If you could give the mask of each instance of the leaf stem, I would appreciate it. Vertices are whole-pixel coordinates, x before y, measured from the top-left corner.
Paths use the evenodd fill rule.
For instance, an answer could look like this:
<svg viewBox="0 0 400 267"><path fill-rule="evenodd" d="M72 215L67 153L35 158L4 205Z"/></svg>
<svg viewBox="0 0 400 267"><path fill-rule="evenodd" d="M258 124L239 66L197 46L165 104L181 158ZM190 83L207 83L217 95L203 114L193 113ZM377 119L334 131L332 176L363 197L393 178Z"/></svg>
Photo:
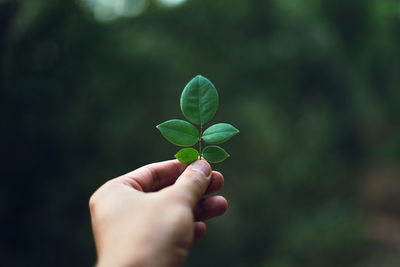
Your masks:
<svg viewBox="0 0 400 267"><path fill-rule="evenodd" d="M200 161L202 158L202 124L200 124L200 128L199 141L199 149Z"/></svg>

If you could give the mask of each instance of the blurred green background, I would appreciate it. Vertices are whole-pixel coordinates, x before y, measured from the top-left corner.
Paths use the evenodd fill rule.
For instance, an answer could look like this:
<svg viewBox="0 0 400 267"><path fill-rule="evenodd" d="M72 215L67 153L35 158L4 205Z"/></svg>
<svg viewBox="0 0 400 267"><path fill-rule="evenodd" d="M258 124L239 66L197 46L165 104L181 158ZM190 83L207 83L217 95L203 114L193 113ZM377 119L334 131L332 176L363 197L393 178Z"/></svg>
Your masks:
<svg viewBox="0 0 400 267"><path fill-rule="evenodd" d="M231 122L242 132L223 146L232 157L213 168L225 174L225 186L221 193L229 200L230 207L226 215L208 222L208 235L191 253L186 266L337 267L400 267L400 0L345 1L323 0L87 0L0 0L0 105L1 119L0 254L1 266L92 266L96 260L87 205L90 194L107 180L148 163L172 158L178 148L165 141L154 126L170 118L182 118L179 107L180 93L187 82L197 74L202 74L214 83L220 95L220 108L212 122Z"/></svg>

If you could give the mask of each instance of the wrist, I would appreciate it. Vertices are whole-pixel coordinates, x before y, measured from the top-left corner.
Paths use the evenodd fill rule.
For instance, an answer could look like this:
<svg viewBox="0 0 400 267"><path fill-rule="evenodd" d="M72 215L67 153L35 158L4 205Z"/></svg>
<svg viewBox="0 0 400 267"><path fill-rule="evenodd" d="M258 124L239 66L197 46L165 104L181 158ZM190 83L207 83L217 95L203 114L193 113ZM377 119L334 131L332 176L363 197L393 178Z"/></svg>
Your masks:
<svg viewBox="0 0 400 267"><path fill-rule="evenodd" d="M140 267L147 266L144 260L141 260L135 257L136 258L131 257L128 259L122 259L117 256L113 258L100 258L95 266L96 267Z"/></svg>
<svg viewBox="0 0 400 267"><path fill-rule="evenodd" d="M148 262L149 258L143 250L128 250L121 249L117 250L108 251L111 252L106 255L99 254L98 259L96 267L141 267L150 266Z"/></svg>

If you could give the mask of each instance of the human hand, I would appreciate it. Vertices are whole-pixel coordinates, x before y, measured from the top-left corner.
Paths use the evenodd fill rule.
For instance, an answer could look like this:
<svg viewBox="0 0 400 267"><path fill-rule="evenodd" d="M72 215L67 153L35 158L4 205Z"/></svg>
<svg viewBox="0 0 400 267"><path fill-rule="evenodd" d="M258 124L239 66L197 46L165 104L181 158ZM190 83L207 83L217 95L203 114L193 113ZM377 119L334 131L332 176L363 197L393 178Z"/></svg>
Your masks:
<svg viewBox="0 0 400 267"><path fill-rule="evenodd" d="M192 247L204 237L206 230L204 220L223 214L226 210L228 205L226 199L221 196L217 196L201 199L203 195L214 192L222 188L224 181L222 174L212 170L209 164L204 160L199 160L187 166L176 160L172 160L148 165L109 181L99 188L91 197L89 203L93 230L98 256L98 267L107 266L119 267L138 266L149 266L153 267L166 266L178 266L182 265Z"/></svg>

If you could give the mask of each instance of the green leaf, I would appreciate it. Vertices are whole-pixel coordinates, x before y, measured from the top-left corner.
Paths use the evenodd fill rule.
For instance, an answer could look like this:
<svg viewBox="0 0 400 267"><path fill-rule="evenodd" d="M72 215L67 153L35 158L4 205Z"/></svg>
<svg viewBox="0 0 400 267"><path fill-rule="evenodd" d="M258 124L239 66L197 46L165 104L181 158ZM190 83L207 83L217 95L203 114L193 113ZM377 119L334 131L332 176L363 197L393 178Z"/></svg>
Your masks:
<svg viewBox="0 0 400 267"><path fill-rule="evenodd" d="M239 132L240 131L233 126L229 124L225 123L219 123L209 127L209 128L204 131L202 138L205 142L212 144L219 144L224 142L228 140Z"/></svg>
<svg viewBox="0 0 400 267"><path fill-rule="evenodd" d="M199 135L198 131L195 126L194 126L188 122L181 120L173 119L175 120L170 120L162 123L156 126L156 127L162 134L167 140L176 145L181 146L191 146L195 144L199 141Z"/></svg>
<svg viewBox="0 0 400 267"><path fill-rule="evenodd" d="M191 122L198 125L203 125L209 121L213 117L217 110L218 106L218 94L216 89L212 83L207 79L200 75L198 75L190 81L186 86L183 91L181 96L180 103L182 112L187 119Z"/></svg>
<svg viewBox="0 0 400 267"><path fill-rule="evenodd" d="M199 154L197 150L192 148L186 148L179 150L175 157L177 159L182 163L185 164L189 164L197 160L199 156Z"/></svg>
<svg viewBox="0 0 400 267"><path fill-rule="evenodd" d="M229 155L225 150L218 146L208 146L206 147L205 147L202 153L202 155L208 162L212 163L216 163L224 161Z"/></svg>

